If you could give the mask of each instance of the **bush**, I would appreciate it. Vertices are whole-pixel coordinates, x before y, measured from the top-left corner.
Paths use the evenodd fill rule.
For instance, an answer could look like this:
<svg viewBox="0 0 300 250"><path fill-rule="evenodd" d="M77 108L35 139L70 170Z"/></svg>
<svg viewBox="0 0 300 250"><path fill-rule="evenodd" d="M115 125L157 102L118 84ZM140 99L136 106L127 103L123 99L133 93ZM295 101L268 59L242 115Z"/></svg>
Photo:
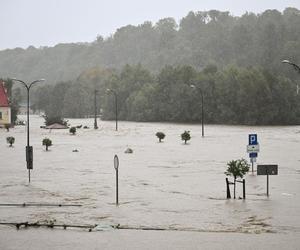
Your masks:
<svg viewBox="0 0 300 250"><path fill-rule="evenodd" d="M48 151L48 147L52 146L52 141L48 138L44 138L42 142L42 145L46 146L46 151Z"/></svg>
<svg viewBox="0 0 300 250"><path fill-rule="evenodd" d="M162 132L157 132L156 135L158 138L160 143L161 141L161 140L165 138L165 134Z"/></svg>
<svg viewBox="0 0 300 250"><path fill-rule="evenodd" d="M15 138L11 136L9 137L7 137L6 140L9 145L10 143L10 147L12 147L13 143L14 145L15 139Z"/></svg>
<svg viewBox="0 0 300 250"><path fill-rule="evenodd" d="M191 131L183 131L185 132L181 134L181 138L184 142L185 140L185 145L187 141L191 139L190 132Z"/></svg>
<svg viewBox="0 0 300 250"><path fill-rule="evenodd" d="M69 130L69 132L73 135L75 135L76 131L76 127L71 127Z"/></svg>
<svg viewBox="0 0 300 250"><path fill-rule="evenodd" d="M8 132L9 132L10 124L5 124L4 126L7 131Z"/></svg>

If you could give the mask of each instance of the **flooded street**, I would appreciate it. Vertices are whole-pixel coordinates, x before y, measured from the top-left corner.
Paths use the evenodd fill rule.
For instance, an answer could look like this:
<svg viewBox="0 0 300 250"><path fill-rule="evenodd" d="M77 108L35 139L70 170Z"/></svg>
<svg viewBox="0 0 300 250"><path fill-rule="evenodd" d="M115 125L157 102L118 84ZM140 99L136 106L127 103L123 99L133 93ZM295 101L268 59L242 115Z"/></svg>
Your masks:
<svg viewBox="0 0 300 250"><path fill-rule="evenodd" d="M205 126L205 137L201 138L201 125L181 124L119 122L119 132L115 132L115 123L99 121L99 130L93 130L93 119L72 119L68 121L72 126L87 125L90 129L77 129L76 135L70 135L68 130L49 130L41 129L45 119L31 115L30 139L34 150L33 169L29 185L25 158L26 126L18 126L8 132L0 129L0 165L0 203L31 203L78 204L82 207L0 207L0 222L38 222L53 221L58 224L99 225L118 225L137 228L146 227L174 230L209 232L266 233L281 233L298 234L300 230L300 199L299 195L300 185L300 126L270 127L231 126L211 125ZM249 133L257 133L260 146L260 152L256 161L260 164L278 164L278 176L270 176L270 197L266 197L266 176L258 176L250 172L246 176L246 200L236 199L226 200L225 170L227 161L242 158L248 159L246 148ZM119 157L119 206L115 206L115 171L113 165L113 158L116 153ZM180 134L189 129L192 138L186 146L181 140ZM41 143L44 137L51 138L53 145L47 152ZM5 142L6 136L14 136L16 140L12 149ZM158 130L166 133L166 138L160 144L155 134ZM237 197L242 196L242 184L237 184ZM123 153L129 147L133 149L132 155Z"/></svg>

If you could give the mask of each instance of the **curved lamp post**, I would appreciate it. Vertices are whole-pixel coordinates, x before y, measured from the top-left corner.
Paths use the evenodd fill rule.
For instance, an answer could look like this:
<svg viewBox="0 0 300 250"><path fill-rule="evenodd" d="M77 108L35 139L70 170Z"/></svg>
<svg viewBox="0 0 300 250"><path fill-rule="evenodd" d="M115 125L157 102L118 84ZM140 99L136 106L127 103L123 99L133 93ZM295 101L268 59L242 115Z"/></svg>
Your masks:
<svg viewBox="0 0 300 250"><path fill-rule="evenodd" d="M296 64L292 62L291 62L288 60L283 60L282 63L286 63L292 65L296 71L298 71L299 74L300 72L300 67Z"/></svg>
<svg viewBox="0 0 300 250"><path fill-rule="evenodd" d="M200 90L201 98L201 102L202 108L201 106L202 110L201 114L202 128L202 137L204 137L204 101L203 92L201 88L197 88L196 86L192 84L192 85L189 86L194 89L198 89Z"/></svg>
<svg viewBox="0 0 300 250"><path fill-rule="evenodd" d="M29 184L30 182L30 170L33 169L33 148L34 147L30 146L29 138L29 94L31 87L35 84L39 82L46 81L43 79L36 80L27 85L24 81L14 78L11 79L14 81L19 82L24 85L27 91L27 139L26 154L26 158L27 166L29 177Z"/></svg>
<svg viewBox="0 0 300 250"><path fill-rule="evenodd" d="M300 67L296 64L292 62L291 62L288 60L283 60L282 63L284 63L292 65L297 72L300 73ZM299 86L297 83L297 95L299 91Z"/></svg>
<svg viewBox="0 0 300 250"><path fill-rule="evenodd" d="M109 89L105 90L109 93L110 92L114 95L115 99L115 113L116 127L116 131L118 131L118 108L117 95L116 91L115 91L111 89Z"/></svg>

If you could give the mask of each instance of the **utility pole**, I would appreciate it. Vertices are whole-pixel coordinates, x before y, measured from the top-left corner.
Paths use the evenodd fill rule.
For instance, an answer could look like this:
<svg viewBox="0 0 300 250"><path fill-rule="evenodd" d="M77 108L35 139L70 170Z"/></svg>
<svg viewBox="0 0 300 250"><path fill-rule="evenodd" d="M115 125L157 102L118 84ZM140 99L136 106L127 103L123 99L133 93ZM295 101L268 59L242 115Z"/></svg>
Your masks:
<svg viewBox="0 0 300 250"><path fill-rule="evenodd" d="M98 129L97 120L97 98L98 90L95 89L94 92L94 129Z"/></svg>

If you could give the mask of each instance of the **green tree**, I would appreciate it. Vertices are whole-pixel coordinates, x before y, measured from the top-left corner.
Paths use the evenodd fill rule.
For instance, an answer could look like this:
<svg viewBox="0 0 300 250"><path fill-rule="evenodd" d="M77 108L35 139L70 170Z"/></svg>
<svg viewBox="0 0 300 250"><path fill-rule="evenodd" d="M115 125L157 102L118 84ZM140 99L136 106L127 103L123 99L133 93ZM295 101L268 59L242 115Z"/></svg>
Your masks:
<svg viewBox="0 0 300 250"><path fill-rule="evenodd" d="M14 145L15 139L15 138L11 136L9 137L7 137L6 140L8 144L11 144L8 146L12 147L13 143Z"/></svg>
<svg viewBox="0 0 300 250"><path fill-rule="evenodd" d="M156 135L158 138L160 143L162 139L163 140L165 138L165 134L162 132L157 132Z"/></svg>
<svg viewBox="0 0 300 250"><path fill-rule="evenodd" d="M190 132L190 131L183 131L185 132L181 134L181 138L185 143L186 145L186 142L190 140L191 139Z"/></svg>
<svg viewBox="0 0 300 250"><path fill-rule="evenodd" d="M42 142L42 145L46 147L46 151L48 151L48 147L52 146L52 140L51 140L48 138L44 138Z"/></svg>
<svg viewBox="0 0 300 250"><path fill-rule="evenodd" d="M233 176L234 180L234 200L236 197L236 180L238 177L242 179L243 177L249 170L250 165L248 163L245 159L239 159L237 160L233 160L227 163L228 168L227 169L225 173L228 176Z"/></svg>

